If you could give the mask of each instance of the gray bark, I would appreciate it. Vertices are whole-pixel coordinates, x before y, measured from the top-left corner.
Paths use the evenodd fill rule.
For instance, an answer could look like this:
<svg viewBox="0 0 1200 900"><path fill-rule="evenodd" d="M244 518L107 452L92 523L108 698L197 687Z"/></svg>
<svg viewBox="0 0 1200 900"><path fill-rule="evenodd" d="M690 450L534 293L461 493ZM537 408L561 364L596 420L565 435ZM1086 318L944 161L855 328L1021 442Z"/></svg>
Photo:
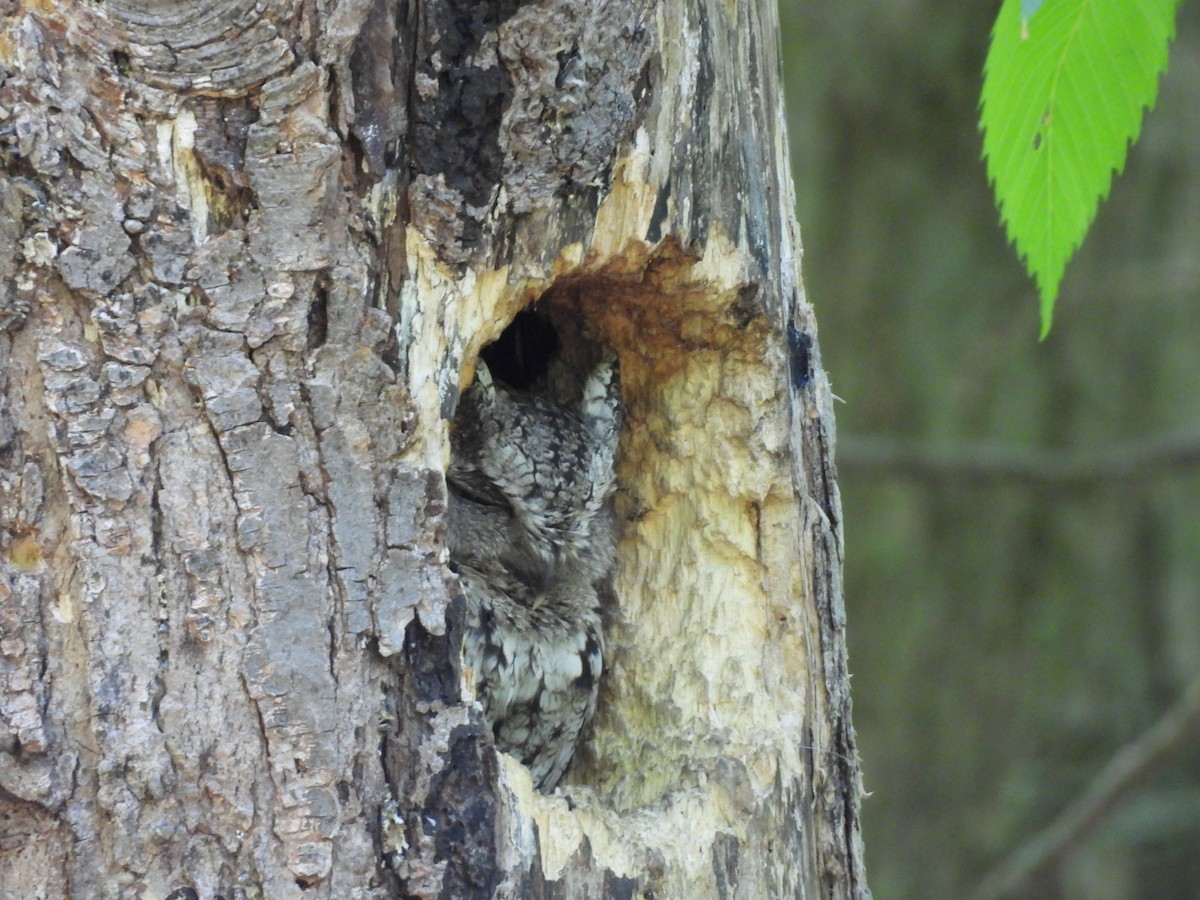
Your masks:
<svg viewBox="0 0 1200 900"><path fill-rule="evenodd" d="M831 402L801 284L781 116L774 5L553 0L538 4L129 0L98 5L11 5L0 42L0 204L0 885L26 897L733 897L865 895L858 817L859 784L846 676ZM601 708L564 795L540 796L518 763L495 753L456 653L462 596L444 553L447 424L479 351L531 302L558 326L565 358L602 344L618 354L628 415L618 467L622 532Z"/></svg>

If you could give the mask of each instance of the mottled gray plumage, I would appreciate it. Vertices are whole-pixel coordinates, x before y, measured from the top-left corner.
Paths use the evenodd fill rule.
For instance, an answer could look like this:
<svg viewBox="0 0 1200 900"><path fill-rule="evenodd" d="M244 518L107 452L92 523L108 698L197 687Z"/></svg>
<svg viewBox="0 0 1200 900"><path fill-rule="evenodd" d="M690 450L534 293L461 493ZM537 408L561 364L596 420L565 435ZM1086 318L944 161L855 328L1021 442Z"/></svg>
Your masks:
<svg viewBox="0 0 1200 900"><path fill-rule="evenodd" d="M619 386L614 362L604 362L590 375L577 408L496 383L481 361L474 386L464 393L453 426L451 442L449 539L451 562L460 575L468 601L462 660L474 670L477 695L494 732L498 748L520 759L531 771L539 790L551 791L563 777L581 731L593 714L603 664L603 643L598 586L611 576L615 536L608 502L614 486L614 459L620 423Z"/></svg>

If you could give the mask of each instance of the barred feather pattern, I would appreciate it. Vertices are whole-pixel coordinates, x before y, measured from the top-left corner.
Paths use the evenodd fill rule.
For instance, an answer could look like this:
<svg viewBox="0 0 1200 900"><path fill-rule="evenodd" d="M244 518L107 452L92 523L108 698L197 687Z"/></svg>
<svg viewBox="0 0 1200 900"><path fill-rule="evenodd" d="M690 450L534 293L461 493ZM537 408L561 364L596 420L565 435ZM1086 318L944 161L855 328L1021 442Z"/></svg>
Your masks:
<svg viewBox="0 0 1200 900"><path fill-rule="evenodd" d="M468 602L462 661L474 671L476 691L499 748L527 765L539 790L550 792L562 780L582 731L593 715L603 664L600 589L612 576L615 537L609 501L615 484L614 461L621 422L618 375L614 361L604 361L587 378L579 405L571 408L538 394L518 391L495 381L481 361L475 384L462 397L451 435L449 538L451 564L459 574Z"/></svg>

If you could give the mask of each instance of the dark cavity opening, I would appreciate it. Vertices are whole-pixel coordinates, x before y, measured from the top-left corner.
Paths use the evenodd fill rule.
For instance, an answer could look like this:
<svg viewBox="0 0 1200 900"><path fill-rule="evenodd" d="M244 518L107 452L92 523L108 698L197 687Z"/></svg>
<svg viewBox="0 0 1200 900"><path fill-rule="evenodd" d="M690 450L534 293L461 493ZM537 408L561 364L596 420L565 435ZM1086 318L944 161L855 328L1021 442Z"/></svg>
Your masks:
<svg viewBox="0 0 1200 900"><path fill-rule="evenodd" d="M520 390L529 390L542 383L561 346L558 331L545 314L532 309L527 309L520 312L496 340L481 351L481 356L493 375L501 381Z"/></svg>

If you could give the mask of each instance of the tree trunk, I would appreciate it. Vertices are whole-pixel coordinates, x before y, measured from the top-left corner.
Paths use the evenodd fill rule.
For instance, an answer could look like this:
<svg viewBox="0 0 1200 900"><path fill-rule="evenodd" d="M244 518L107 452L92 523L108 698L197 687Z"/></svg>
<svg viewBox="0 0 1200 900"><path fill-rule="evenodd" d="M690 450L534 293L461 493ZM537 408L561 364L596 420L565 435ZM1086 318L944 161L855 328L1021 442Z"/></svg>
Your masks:
<svg viewBox="0 0 1200 900"><path fill-rule="evenodd" d="M840 512L832 462L834 417L801 284L781 112L774 3L511 3L114 0L100 5L7 2L0 52L0 149L5 157L0 220L0 540L0 881L7 897L864 897L858 817L859 784L844 658ZM553 353L570 367L602 347L618 356L626 415L618 459L620 541L599 710L562 792L539 795L518 762L496 753L457 653L464 599L445 553L447 426L482 348L517 369Z"/></svg>

